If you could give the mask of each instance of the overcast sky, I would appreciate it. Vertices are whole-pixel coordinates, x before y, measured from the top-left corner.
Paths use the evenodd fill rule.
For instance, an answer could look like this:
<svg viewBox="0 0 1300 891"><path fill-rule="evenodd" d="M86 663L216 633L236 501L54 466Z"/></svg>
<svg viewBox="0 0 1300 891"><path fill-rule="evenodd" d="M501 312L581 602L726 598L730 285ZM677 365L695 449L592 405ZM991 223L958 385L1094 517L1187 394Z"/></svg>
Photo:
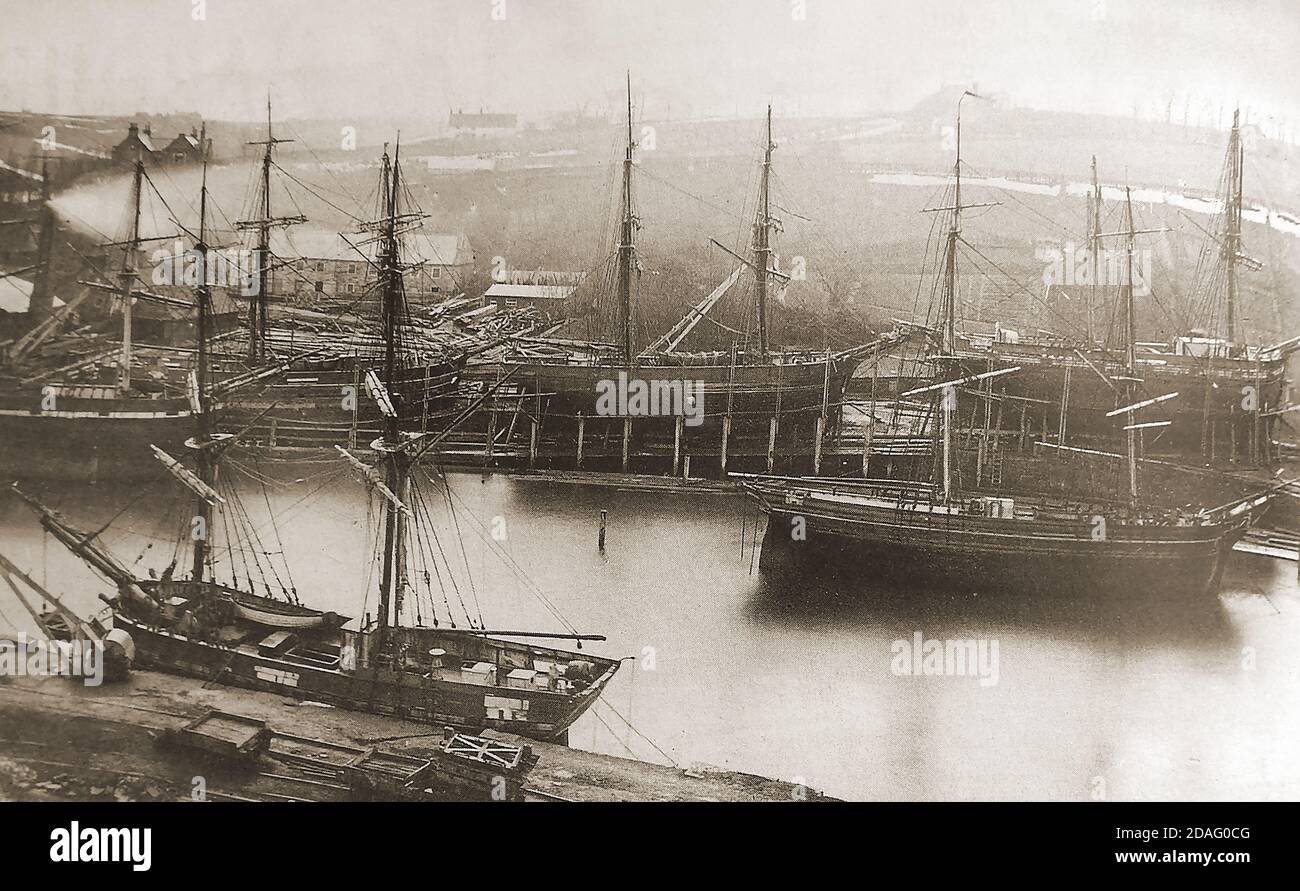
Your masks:
<svg viewBox="0 0 1300 891"><path fill-rule="evenodd" d="M0 107L71 113L194 111L213 119L256 119L269 87L276 97L277 117L443 116L449 106L535 113L606 104L619 88L626 67L651 116L756 112L769 97L789 113L850 112L904 107L946 82L978 82L982 90L1005 93L1017 104L1053 109L1153 114L1172 101L1175 117L1240 101L1257 121L1286 118L1300 132L1300 2L1292 0L568 0L0 0Z"/></svg>

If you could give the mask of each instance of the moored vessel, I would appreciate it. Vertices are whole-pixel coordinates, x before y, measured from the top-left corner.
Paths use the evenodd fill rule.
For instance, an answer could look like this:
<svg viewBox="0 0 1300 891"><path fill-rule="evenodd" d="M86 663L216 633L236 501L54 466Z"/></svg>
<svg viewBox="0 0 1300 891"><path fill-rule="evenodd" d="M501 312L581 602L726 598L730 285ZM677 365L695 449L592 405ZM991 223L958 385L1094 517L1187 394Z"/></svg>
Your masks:
<svg viewBox="0 0 1300 891"><path fill-rule="evenodd" d="M770 573L832 561L871 565L873 570L931 579L976 590L1026 590L1035 594L1123 592L1133 594L1174 592L1195 598L1216 591L1233 545L1246 532L1259 509L1267 505L1278 487L1212 507L1160 508L1139 498L1138 435L1149 424L1135 420L1136 413L1160 400L1138 400L1133 301L1133 258L1136 237L1130 200L1126 206L1127 262L1123 293L1126 358L1119 406L1109 414L1124 419L1122 433L1127 445L1127 499L1110 498L1094 493L1053 497L961 487L954 430L958 388L1018 374L1018 366L968 375L956 350L957 259L962 208L959 99L953 197L938 292L939 352L926 358L941 380L902 394L932 399L934 449L929 480L851 480L739 476L740 487L755 498L768 520L759 567Z"/></svg>
<svg viewBox="0 0 1300 891"><path fill-rule="evenodd" d="M537 645L519 639L604 640L571 628L553 633L530 630L491 631L463 602L463 625L453 615L444 585L455 586L454 568L430 523L425 487L446 482L422 479L414 472L421 457L437 442L437 434L409 431L382 379L399 380L403 369L402 328L406 313L400 243L402 182L399 162L384 153L379 258L384 354L381 366L366 371L366 388L384 420L383 434L369 444L380 464L374 468L340 447L349 465L360 471L381 508L383 522L374 560L380 565L376 614L352 618L313 608L301 602L284 555L270 553L239 503L237 489L218 473L224 455L238 444L238 436L213 432L207 372L207 317L211 296L205 283L197 287L198 349L195 432L185 445L193 455L194 471L156 447L154 456L195 497L178 552L189 551L188 577L177 577L177 558L159 574L141 577L125 567L97 541L23 491L18 492L37 513L45 529L118 588L112 598L114 627L129 632L139 664L205 681L268 690L345 707L477 731L487 727L545 740L565 740L568 727L593 704L619 668L619 661ZM206 185L200 199L199 254L207 259L203 230ZM363 565L364 584L356 600L366 602L373 576ZM219 529L226 530L224 546L208 540ZM440 618L435 595L448 607ZM218 570L229 573L229 581L217 581Z"/></svg>

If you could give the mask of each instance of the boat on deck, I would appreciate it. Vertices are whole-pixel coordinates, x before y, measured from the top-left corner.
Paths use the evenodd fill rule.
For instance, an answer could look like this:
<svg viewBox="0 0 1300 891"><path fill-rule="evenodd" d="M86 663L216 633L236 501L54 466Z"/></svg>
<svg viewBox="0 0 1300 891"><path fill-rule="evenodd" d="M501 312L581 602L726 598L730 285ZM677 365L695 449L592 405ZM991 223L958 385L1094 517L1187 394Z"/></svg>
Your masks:
<svg viewBox="0 0 1300 891"><path fill-rule="evenodd" d="M470 566L467 558L451 563L433 525L425 485L447 485L447 479L434 473L427 482L412 472L439 436L408 429L409 420L384 382L404 380L401 320L407 317L401 278L401 223L416 218L398 209L403 190L398 162L385 151L382 161L382 218L378 224L384 355L377 367L365 369L364 386L382 418L383 432L369 447L378 457L374 467L339 446L346 463L361 474L382 513L382 533L375 552L357 568L365 580L355 599L364 603L370 594L372 560L381 565L376 615L354 620L302 604L285 556L262 545L234 484L217 471L226 452L240 443L238 435L213 432L207 332L211 300L207 284L197 286L197 365L195 433L185 444L193 456L194 471L155 446L154 455L194 497L179 508L185 521L177 557L189 551L189 577L176 578L177 558L158 577L141 578L116 559L95 536L79 530L15 484L14 489L38 515L43 528L118 588L112 603L114 629L129 632L139 664L205 681L279 692L309 700L476 732L489 727L541 740L565 741L569 726L593 704L619 668L620 661L520 641L534 638L598 642L605 637L575 631L486 631L482 612L453 615L444 585L453 585L457 565ZM225 543L208 542L206 530L223 530ZM202 209L197 250L206 257ZM230 583L216 581L219 569L229 573ZM438 599L447 609L440 619Z"/></svg>
<svg viewBox="0 0 1300 891"><path fill-rule="evenodd" d="M127 631L136 645L136 664L207 681L279 693L341 707L474 731L492 729L543 740L563 740L570 725L593 703L618 670L618 661L495 638L474 629L391 627L385 644L377 626L215 584L179 580L138 582L150 601L123 599L114 615L114 627Z"/></svg>

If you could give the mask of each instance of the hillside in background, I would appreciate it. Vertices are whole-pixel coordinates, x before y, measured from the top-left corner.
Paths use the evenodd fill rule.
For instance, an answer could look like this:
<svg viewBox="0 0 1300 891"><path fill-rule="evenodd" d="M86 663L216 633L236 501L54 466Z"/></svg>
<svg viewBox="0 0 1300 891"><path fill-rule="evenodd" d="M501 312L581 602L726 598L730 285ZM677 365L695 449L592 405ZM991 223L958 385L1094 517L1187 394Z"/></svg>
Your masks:
<svg viewBox="0 0 1300 891"><path fill-rule="evenodd" d="M1194 272L1214 216L1169 204L1152 190L1208 199L1217 187L1227 135L1223 131L1138 120L1040 112L969 100L964 106L963 151L966 174L1061 188L1054 194L970 184L965 200L999 205L968 212L963 234L979 252L963 256L962 315L967 326L1069 331L1067 315L1043 303L1044 252L1084 244L1085 201L1063 187L1088 181L1091 156L1096 153L1103 184L1135 187L1139 227L1171 230L1144 238L1142 249L1150 252L1154 293L1140 301L1141 337L1167 337L1194 325ZM411 198L430 214L427 231L466 234L476 253L475 273L465 290L482 291L496 257L508 268L582 270L592 273L587 290L596 290L613 252L621 128L543 121L509 136L467 137L448 133L442 118L411 122L284 121L276 133L297 139L281 149L276 201L285 211L302 212L316 226L344 230L373 215L380 147L403 129L401 152ZM930 284L920 278L935 216L920 211L941 202L942 183L906 184L888 174L943 174L952 167L952 93L947 89L902 115L853 118L786 118L775 108L774 202L784 227L776 242L782 268L804 270L774 312L775 337L810 344L848 344L896 318L924 314ZM642 264L637 296L638 331L644 343L728 275L736 262L708 242L709 237L744 252L754 211L762 139L760 119L637 121L639 246ZM1252 338L1271 342L1300 330L1294 295L1300 273L1300 171L1293 146L1257 138L1247 125L1246 204L1285 214L1279 225L1246 224L1245 247L1266 266L1244 276L1241 317ZM78 180L55 201L66 222L88 242L121 236L127 188L122 172L99 164L77 170ZM259 124L208 122L218 160L209 175L219 229L245 215L255 164L244 142L260 137ZM55 156L73 168L123 135L127 119L57 118ZM153 179L168 200L145 215L148 235L175 231L169 215L195 216L198 170L165 167ZM0 114L0 156L16 166L35 167L42 116ZM752 314L738 287L718 319L732 330L752 327ZM152 118L154 132L188 131L198 117ZM726 329L702 326L695 336L700 346L730 340ZM1119 228L1119 205L1111 199L1106 228ZM356 147L342 148L343 127L355 127Z"/></svg>

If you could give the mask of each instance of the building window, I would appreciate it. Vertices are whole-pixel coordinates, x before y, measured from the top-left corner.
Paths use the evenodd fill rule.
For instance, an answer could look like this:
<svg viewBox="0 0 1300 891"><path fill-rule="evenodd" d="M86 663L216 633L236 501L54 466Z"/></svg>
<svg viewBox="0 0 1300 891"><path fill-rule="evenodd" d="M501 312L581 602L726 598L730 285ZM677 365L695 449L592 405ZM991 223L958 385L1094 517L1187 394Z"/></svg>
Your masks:
<svg viewBox="0 0 1300 891"><path fill-rule="evenodd" d="M314 288L317 293L324 293L324 282L319 280L315 282Z"/></svg>
<svg viewBox="0 0 1300 891"><path fill-rule="evenodd" d="M321 272L325 271L325 262L322 260L318 260L316 264L316 271Z"/></svg>
<svg viewBox="0 0 1300 891"><path fill-rule="evenodd" d="M345 287L346 293L350 294L354 293L355 287L354 283L347 283Z"/></svg>

